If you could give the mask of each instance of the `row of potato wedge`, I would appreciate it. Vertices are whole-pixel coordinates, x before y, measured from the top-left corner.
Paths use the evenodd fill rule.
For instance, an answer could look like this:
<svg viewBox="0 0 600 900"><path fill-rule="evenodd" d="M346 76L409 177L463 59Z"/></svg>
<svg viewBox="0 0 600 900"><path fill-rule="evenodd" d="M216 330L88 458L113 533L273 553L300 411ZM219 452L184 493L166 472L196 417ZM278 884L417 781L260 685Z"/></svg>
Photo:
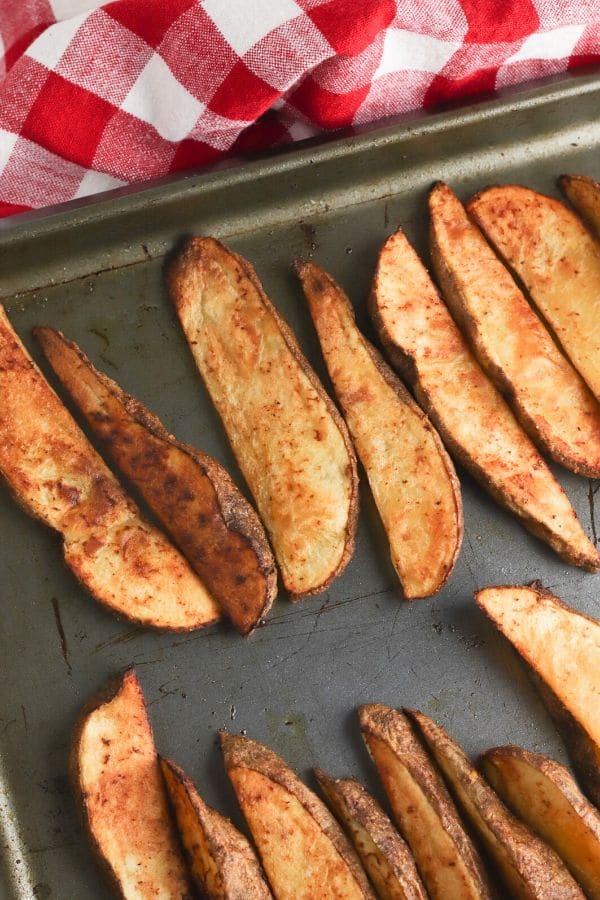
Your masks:
<svg viewBox="0 0 600 900"><path fill-rule="evenodd" d="M541 900L600 897L600 812L600 755L600 623L572 609L536 584L527 586L485 588L475 595L479 606L512 643L544 686L543 694L561 730L587 798L565 766L512 745L485 751L476 767L442 728L421 712L368 703L359 708L359 727L385 790L391 818L357 780L333 778L316 768L314 774L327 806L267 747L242 735L219 732L225 765L254 846L225 818L205 803L192 782L173 761L158 758L140 684L132 669L114 681L86 706L77 725L71 756L71 775L93 845L120 896L128 900L156 896L177 900L202 894L212 900L285 900L382 897L386 900L461 900L506 897Z"/></svg>
<svg viewBox="0 0 600 900"><path fill-rule="evenodd" d="M387 240L379 256L369 303L374 324L391 362L407 378L421 407L357 327L351 303L333 279L311 261L295 264L345 422L303 354L292 332L267 296L250 264L212 238L192 238L169 266L167 277L171 297L203 380L218 411L261 519L217 461L176 439L149 410L93 365L78 346L51 327L33 331L56 376L113 464L140 495L171 539L148 522L87 440L18 339L3 310L0 321L0 471L20 504L62 535L64 558L95 598L137 623L165 629L190 629L210 625L225 613L242 633L249 633L267 613L277 592L276 560L291 600L325 590L353 556L358 508L357 454L364 465L406 599L428 596L441 589L457 561L463 528L460 486L445 447L506 507L568 562L596 572L600 555L583 530L568 499L532 441L557 461L582 475L600 476L600 341L595 324L600 310L600 245L568 207L524 187L488 188L464 207L446 185L437 184L429 197L432 262L445 302L401 230ZM587 179L562 179L570 198L592 217L600 187ZM489 241L527 288L540 319Z"/></svg>

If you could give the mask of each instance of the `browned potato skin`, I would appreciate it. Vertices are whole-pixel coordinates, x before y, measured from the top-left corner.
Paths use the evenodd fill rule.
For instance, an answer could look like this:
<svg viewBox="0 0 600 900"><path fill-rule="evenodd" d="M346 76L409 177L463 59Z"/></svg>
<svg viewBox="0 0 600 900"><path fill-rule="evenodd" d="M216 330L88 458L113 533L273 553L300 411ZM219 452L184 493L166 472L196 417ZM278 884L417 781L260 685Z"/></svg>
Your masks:
<svg viewBox="0 0 600 900"><path fill-rule="evenodd" d="M591 229L597 238L600 238L600 183L586 176L572 175L563 175L558 180L560 187L567 198Z"/></svg>
<svg viewBox="0 0 600 900"><path fill-rule="evenodd" d="M272 894L263 876L257 859L248 841L229 820L207 805L200 796L194 785L179 766L170 760L160 759L160 765L176 820L179 833L194 881L207 900L270 900Z"/></svg>
<svg viewBox="0 0 600 900"><path fill-rule="evenodd" d="M270 536L275 556L279 564L284 585L293 601L324 591L344 569L353 555L358 515L358 479L356 457L345 423L302 352L294 334L265 293L256 273L250 263L214 239L197 237L189 240L168 270L167 280L172 300L193 353L195 342L187 332L185 321L186 310L194 305L198 273L210 271L211 264L218 262L236 282L240 292L254 292L266 318L272 320L285 345L288 357L307 380L340 434L347 458L346 478L349 482L349 496L346 517L344 545L340 557L329 573L317 583L301 586L301 578L286 572L278 555L276 533L280 533L285 543L286 531L280 522L268 517L259 500L260 489L256 482L259 477L264 478L264 472L259 476L254 468L246 464L243 452L235 446L230 432L229 438L241 469L256 500L258 510ZM298 481L297 474L293 471L294 461L286 458L282 463L290 469L289 481L293 484ZM280 519L287 514L283 508L290 505L291 495L279 504L277 515ZM295 502L297 508L310 507L311 496L304 496L301 503ZM261 422L256 424L273 430L273 423Z"/></svg>
<svg viewBox="0 0 600 900"><path fill-rule="evenodd" d="M462 503L459 483L452 463L436 431L400 381L375 349L358 330L350 302L336 282L318 265L298 260L294 266L302 284L327 367L359 456L365 468L389 540L393 563L403 586L405 599L410 600L430 596L440 590L451 574L460 550L463 530ZM397 446L391 449L392 434L384 429L397 422ZM381 446L386 443L389 458L383 463Z"/></svg>
<svg viewBox="0 0 600 900"><path fill-rule="evenodd" d="M122 390L112 379L97 370L79 347L52 328L35 328L34 334L54 371L111 459L136 488L239 631L247 635L268 612L276 595L277 577L274 561L263 527L252 507L238 490L223 467L207 454L177 441L145 406Z"/></svg>
<svg viewBox="0 0 600 900"><path fill-rule="evenodd" d="M106 607L143 626L175 631L187 631L211 625L221 617L218 606L184 558L159 530L143 519L137 507L96 452L34 363L14 331L0 305L0 472L16 500L29 515L41 521L62 536L64 561L92 596Z"/></svg>
<svg viewBox="0 0 600 900"><path fill-rule="evenodd" d="M378 704L368 704L359 707L359 720L362 736L376 766L389 801L395 821L412 851L419 872L431 900L489 900L493 895L481 858L462 823L455 805L437 771L416 735L407 716L400 711ZM397 765L402 767L412 787L409 793L405 784L399 784L397 780Z"/></svg>
<svg viewBox="0 0 600 900"><path fill-rule="evenodd" d="M133 669L107 683L84 707L75 729L69 763L70 780L95 854L109 879L115 895L125 900L152 900L159 895L167 900L192 900L196 896L189 879L169 807L141 688ZM117 741L101 735L96 747L92 738L88 741L87 730L90 722L102 719L112 722L117 730ZM120 856L136 857L137 883L126 883L125 864L109 852L108 841L112 838L119 842ZM101 753L100 776L91 783L86 783L84 769L91 753L94 761ZM158 859L164 868L156 872Z"/></svg>
<svg viewBox="0 0 600 900"><path fill-rule="evenodd" d="M513 644L528 666L533 679L549 712L562 736L573 764L584 790L596 806L600 806L600 721L598 715L600 688L600 623L591 617L576 611L546 589L537 581L528 586L500 586L481 590L475 593L475 600L496 626ZM556 625L554 621L547 632L543 652L533 651L522 635L515 636L515 624L534 621L531 610L542 610L547 606L561 617L562 633L552 641ZM565 644L569 629L573 630L573 625L585 629L591 657L585 662L589 669L581 669L583 657L581 634L574 632L569 651ZM578 704L585 712L585 720L568 708L583 686L586 691L586 698ZM528 604L520 615L512 608L511 597L515 594L528 598ZM490 600L496 597L501 603L501 612L492 612ZM553 676L557 682L553 689L546 681ZM555 674L559 671L561 675L559 684ZM556 666L560 660L560 671Z"/></svg>
<svg viewBox="0 0 600 900"><path fill-rule="evenodd" d="M449 187L440 181L429 195L431 259L438 283L455 320L467 337L481 365L498 388L506 397L525 431L554 460L577 474L595 478L600 477L600 406L583 380L563 355L504 265L500 261L479 230L469 219L463 206Z"/></svg>
<svg viewBox="0 0 600 900"><path fill-rule="evenodd" d="M479 757L479 767L496 792L512 811L556 851L592 900L600 900L600 814L583 795L569 771L551 758L515 746L491 748Z"/></svg>
<svg viewBox="0 0 600 900"><path fill-rule="evenodd" d="M392 363L412 385L417 399L434 424L451 454L470 471L495 500L517 516L527 529L545 542L567 562L593 572L600 568L600 555L583 530L565 494L535 447L521 429L504 400L477 363L423 265L402 231L398 229L385 243L380 253L369 302L371 315L380 338ZM403 284L408 284L415 296L401 298L400 305L412 310L416 307L430 326L435 327L438 344L433 358L437 364L451 362L460 364L460 375L456 377L456 387L464 412L458 423L456 409L449 417L446 396L440 394L432 380L432 372L424 380L420 368L424 357L429 364L430 359L422 350L402 346L394 339L393 322L399 311L386 305L382 271L386 265L402 274ZM480 444L475 446L471 435L458 434L466 421ZM501 454L496 445L500 439L509 446L510 455L504 447Z"/></svg>
<svg viewBox="0 0 600 900"><path fill-rule="evenodd" d="M470 762L462 750L441 727L419 711L405 710L414 722L449 784L459 805L494 861L501 876L512 896L526 900L583 900L584 895L555 852L512 815Z"/></svg>
<svg viewBox="0 0 600 900"><path fill-rule="evenodd" d="M558 200L519 185L501 185L480 192L468 202L467 209L500 255L523 282L535 305L549 325L564 351L596 397L600 401L600 368L597 363L600 351L597 323L600 313L600 246L576 215Z"/></svg>
<svg viewBox="0 0 600 900"><path fill-rule="evenodd" d="M381 900L427 900L427 896L409 849L375 799L355 779L334 779L319 769L315 769L314 774L328 803L347 832Z"/></svg>
<svg viewBox="0 0 600 900"><path fill-rule="evenodd" d="M332 869L338 873L342 872L346 882L351 882L353 886L352 896L375 900L366 876L353 849L340 827L327 808L317 796L307 788L276 754L264 745L245 737L221 731L219 735L226 769L237 795L243 813L248 818L242 785L244 771L250 770L282 789L298 801L310 822L316 825L327 842L327 860L310 860L320 864L323 876ZM290 869L281 870L273 867L261 848L261 835L256 833L249 824L275 897L291 897L290 885L296 883L297 874ZM302 890L302 897L316 900L323 896L323 883L316 884L303 882L300 886ZM339 892L334 893L330 890L326 896L344 898ZM269 830L269 823L265 823L265 828Z"/></svg>

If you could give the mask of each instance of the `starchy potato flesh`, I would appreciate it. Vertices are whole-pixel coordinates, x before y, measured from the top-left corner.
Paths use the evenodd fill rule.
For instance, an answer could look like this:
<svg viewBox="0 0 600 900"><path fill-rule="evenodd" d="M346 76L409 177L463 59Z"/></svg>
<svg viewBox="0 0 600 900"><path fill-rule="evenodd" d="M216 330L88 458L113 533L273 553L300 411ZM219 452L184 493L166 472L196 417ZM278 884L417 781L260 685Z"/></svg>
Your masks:
<svg viewBox="0 0 600 900"><path fill-rule="evenodd" d="M85 709L76 731L70 764L72 778L94 849L103 865L108 871L119 896L126 900L192 900L193 894L170 812L141 688L134 672L130 670L110 684Z"/></svg>
<svg viewBox="0 0 600 900"><path fill-rule="evenodd" d="M381 900L428 900L409 849L379 805L357 780L349 779L334 779L317 769L315 775L328 803L347 832Z"/></svg>
<svg viewBox="0 0 600 900"><path fill-rule="evenodd" d="M594 571L600 566L600 555L584 532L568 499L539 453L519 425L502 397L476 361L419 259L400 229L388 239L380 254L371 296L371 310L376 327L393 363L404 372L413 385L417 399L433 421L449 450L487 489L495 499L517 515L528 529L544 540L569 563Z"/></svg>
<svg viewBox="0 0 600 900"><path fill-rule="evenodd" d="M600 477L600 406L583 380L563 355L506 268L493 251L456 196L446 184L438 183L429 196L431 254L435 276L454 318L469 341L479 362L500 391L506 396L521 424L535 442L556 461L575 472L590 477Z"/></svg>
<svg viewBox="0 0 600 900"><path fill-rule="evenodd" d="M521 186L508 185L488 189L475 196L468 205L468 210L501 256L521 279L536 306L549 324L565 352L597 398L600 398L600 246L575 214L559 201Z"/></svg>
<svg viewBox="0 0 600 900"><path fill-rule="evenodd" d="M379 704L369 704L359 707L359 719L362 736L378 771L397 825L411 849L420 875L431 900L473 900L492 897L491 890L479 855L463 826L454 804L439 775L403 713Z"/></svg>
<svg viewBox="0 0 600 900"><path fill-rule="evenodd" d="M564 175L559 178L559 183L563 192L597 238L600 238L600 183L587 176L569 175Z"/></svg>
<svg viewBox="0 0 600 900"><path fill-rule="evenodd" d="M295 600L324 589L345 566L353 552L357 509L357 485L356 462L345 425L304 357L292 333L265 294L250 264L211 238L192 238L170 268L168 278L172 299L198 367L227 432L231 445L269 535L285 586Z"/></svg>
<svg viewBox="0 0 600 900"><path fill-rule="evenodd" d="M297 778L278 756L266 747L250 739L220 732L226 768L274 894L280 900L361 900L375 897L354 851L332 815L318 797Z"/></svg>
<svg viewBox="0 0 600 900"><path fill-rule="evenodd" d="M218 606L187 562L161 532L142 518L137 508L83 434L30 357L0 307L0 471L18 503L31 515L61 534L65 561L80 581L98 601L138 624L172 630L190 630L214 623L221 616Z"/></svg>
<svg viewBox="0 0 600 900"><path fill-rule="evenodd" d="M430 596L441 588L452 570L459 551L462 535L462 507L459 484L452 464L437 434L423 413L378 353L358 330L350 302L336 283L320 267L308 262L299 262L296 266L319 338L324 358L358 455L365 469L390 545L392 560L407 599Z"/></svg>
<svg viewBox="0 0 600 900"><path fill-rule="evenodd" d="M263 527L251 506L216 460L190 446L178 442L140 402L120 389L116 383L94 367L78 346L52 328L36 328L34 333L54 371L111 459L137 489L217 601L241 633L247 634L264 616L272 604L277 589L277 577L273 558Z"/></svg>
<svg viewBox="0 0 600 900"><path fill-rule="evenodd" d="M442 771L460 807L491 857L512 897L529 900L583 900L583 893L555 852L512 815L470 762L462 750L439 725L418 711L410 710L408 713L417 725L436 762Z"/></svg>
<svg viewBox="0 0 600 900"><path fill-rule="evenodd" d="M518 747L508 746L490 749L480 756L479 764L487 780L505 803L523 822L540 835L559 855L591 900L600 900L600 814L583 795L569 771L554 760Z"/></svg>
<svg viewBox="0 0 600 900"><path fill-rule="evenodd" d="M257 859L248 841L229 820L206 804L191 781L180 768L170 760L161 759L160 764L181 840L195 884L208 900L268 900L273 897L263 876Z"/></svg>
<svg viewBox="0 0 600 900"><path fill-rule="evenodd" d="M571 608L540 586L535 584L530 586L513 586L491 587L475 592L476 601L497 627L514 646L541 682L542 696L562 734L582 785L595 804L600 805L600 623Z"/></svg>

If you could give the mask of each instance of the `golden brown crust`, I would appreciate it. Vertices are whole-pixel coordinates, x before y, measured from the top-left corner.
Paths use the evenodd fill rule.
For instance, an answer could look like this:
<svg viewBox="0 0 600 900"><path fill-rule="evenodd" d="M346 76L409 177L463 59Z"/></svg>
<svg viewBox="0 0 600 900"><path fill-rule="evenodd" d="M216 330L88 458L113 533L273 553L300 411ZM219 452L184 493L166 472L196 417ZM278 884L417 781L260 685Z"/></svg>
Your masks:
<svg viewBox="0 0 600 900"><path fill-rule="evenodd" d="M139 510L90 444L30 357L0 307L0 472L24 509L61 535L65 560L77 578L100 603L140 625L168 630L191 630L212 624L220 618L218 606L186 561L162 533L141 517Z"/></svg>
<svg viewBox="0 0 600 900"><path fill-rule="evenodd" d="M525 431L550 457L575 473L594 478L600 476L600 406L583 380L559 350L552 338L521 292L511 275L492 250L477 227L470 221L463 206L449 187L441 182L434 187L429 196L431 257L434 271L446 302L483 368L507 399Z"/></svg>
<svg viewBox="0 0 600 900"><path fill-rule="evenodd" d="M476 362L422 264L400 229L386 243L381 252L370 298L370 310L376 328L389 357L413 386L416 398L434 423L451 454L469 470L497 501L518 516L527 529L547 543L567 562L595 572L600 568L600 555L584 532L568 499L541 456L519 426L503 399Z"/></svg>
<svg viewBox="0 0 600 900"><path fill-rule="evenodd" d="M600 801L600 678L600 624L593 618L573 609L536 582L528 586L499 586L475 592L475 600L494 624L513 644L527 664L544 702L562 735L576 770L588 795L598 805Z"/></svg>
<svg viewBox="0 0 600 900"><path fill-rule="evenodd" d="M460 486L453 466L436 431L398 378L357 328L352 307L344 292L324 270L312 263L298 260L294 265L302 284L332 382L366 472L390 545L392 560L403 586L405 598L410 600L435 594L445 583L453 570L460 549L463 527Z"/></svg>
<svg viewBox="0 0 600 900"><path fill-rule="evenodd" d="M206 804L191 781L180 767L170 760L161 759L160 764L190 870L198 888L208 900L272 900L272 894L264 878L258 861L246 837L237 830L231 821Z"/></svg>
<svg viewBox="0 0 600 900"><path fill-rule="evenodd" d="M556 853L512 815L470 762L462 750L441 727L419 711L405 710L417 727L451 787L457 801L494 861L507 887L515 897L525 900L583 900L584 895Z"/></svg>
<svg viewBox="0 0 600 900"><path fill-rule="evenodd" d="M136 488L241 633L248 634L268 612L276 595L277 577L273 557L263 528L254 510L238 490L223 467L207 454L176 440L143 404L123 391L112 379L97 370L77 345L52 328L35 328L34 333L54 371L113 461Z"/></svg>
<svg viewBox="0 0 600 900"><path fill-rule="evenodd" d="M366 704L359 707L359 722L362 735L376 765L391 806L395 821L411 848L420 874L432 900L463 900L467 898L489 900L492 894L484 867L476 848L465 830L453 801L431 761L417 737L406 715L399 711L380 704Z"/></svg>
<svg viewBox="0 0 600 900"><path fill-rule="evenodd" d="M577 175L564 175L559 177L558 181L560 188L594 234L596 238L600 238L600 183L590 177Z"/></svg>
<svg viewBox="0 0 600 900"><path fill-rule="evenodd" d="M511 810L556 851L586 892L587 896L599 900L600 896L600 814L583 795L569 771L551 758L515 746L491 748L479 757L479 766L487 780Z"/></svg>
<svg viewBox="0 0 600 900"><path fill-rule="evenodd" d="M379 896L388 900L426 900L427 896L409 849L375 799L355 779L334 779L319 769L315 769L314 774L330 806L347 832Z"/></svg>
<svg viewBox="0 0 600 900"><path fill-rule="evenodd" d="M352 895L370 899L374 897L365 874L361 867L357 857L340 827L327 808L317 796L307 788L276 754L264 745L245 737L220 731L219 735L226 769L231 778L232 771L250 770L258 773L296 799L330 844L332 850L326 851L338 860L337 867L341 861L346 872L345 879L349 874L356 893ZM269 863L262 852L259 835L253 832L254 838L263 857L262 861L277 897L280 886L274 883L273 874L269 868ZM243 814L248 818L248 809L242 805ZM234 787L239 793L239 788L234 781Z"/></svg>
<svg viewBox="0 0 600 900"><path fill-rule="evenodd" d="M124 900L148 900L159 895L170 900L193 900L194 896L182 856L174 824L170 816L142 691L132 668L107 682L84 706L75 725L69 760L69 776L76 800L96 858L107 876L114 894Z"/></svg>
<svg viewBox="0 0 600 900"><path fill-rule="evenodd" d="M220 414L239 463L267 529L291 599L299 599L325 590L346 566L353 553L358 511L358 480L355 455L344 422L301 351L293 333L267 297L251 265L212 238L192 238L168 270L167 279L171 296L199 369ZM211 318L203 313L206 304L221 314ZM330 462L327 476L319 472L325 458ZM342 512L344 521L341 537L333 537L339 530ZM211 305L213 294L224 302ZM227 359L223 345L234 359ZM323 441L330 448L325 455Z"/></svg>
<svg viewBox="0 0 600 900"><path fill-rule="evenodd" d="M600 347L597 323L600 316L600 246L574 213L558 200L519 185L501 185L479 192L467 205L468 211L493 245L501 257L520 278L536 307L549 325L564 351L596 397L600 400L600 369L597 363Z"/></svg>

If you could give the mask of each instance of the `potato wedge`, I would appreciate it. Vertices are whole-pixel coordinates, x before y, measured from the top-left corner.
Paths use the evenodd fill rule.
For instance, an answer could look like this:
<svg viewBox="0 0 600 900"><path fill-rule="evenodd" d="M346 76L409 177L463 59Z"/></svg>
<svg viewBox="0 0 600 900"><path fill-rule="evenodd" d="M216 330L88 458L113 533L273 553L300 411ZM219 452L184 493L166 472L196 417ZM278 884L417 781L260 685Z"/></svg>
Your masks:
<svg viewBox="0 0 600 900"><path fill-rule="evenodd" d="M181 840L193 878L202 895L211 900L269 900L272 896L254 852L248 841L229 820L207 805L199 795L194 785L179 766L167 759L161 759L160 764Z"/></svg>
<svg viewBox="0 0 600 900"><path fill-rule="evenodd" d="M566 354L596 397L600 400L600 331L597 324L600 319L600 247L575 214L559 201L521 186L509 185L487 189L476 195L468 204L469 212L502 257L521 279L537 308L548 322Z"/></svg>
<svg viewBox="0 0 600 900"><path fill-rule="evenodd" d="M477 227L470 221L462 204L447 185L438 183L429 196L431 257L436 278L454 318L469 341L480 364L512 407L521 424L535 443L553 459L575 473L594 478L600 477L600 406L583 380L563 355L503 264L499 260Z"/></svg>
<svg viewBox="0 0 600 900"><path fill-rule="evenodd" d="M226 769L249 827L274 894L280 900L359 900L375 897L354 851L332 815L316 795L303 784L276 754L266 747L245 737L219 732Z"/></svg>
<svg viewBox="0 0 600 900"><path fill-rule="evenodd" d="M530 531L545 541L567 562L596 572L600 565L600 555L584 532L568 499L537 450L523 432L504 400L477 363L419 259L400 229L388 239L380 254L370 300L371 311L376 327L394 365L399 367L413 385L417 399L433 421L449 450L482 484L496 500L516 514Z"/></svg>
<svg viewBox="0 0 600 900"><path fill-rule="evenodd" d="M479 765L487 780L510 809L557 852L591 900L600 900L600 814L583 795L569 771L563 766L549 758L514 746L492 748L480 756Z"/></svg>
<svg viewBox="0 0 600 900"><path fill-rule="evenodd" d="M0 306L0 472L17 501L27 512L59 533L62 537L64 559L78 579L99 602L138 624L166 630L192 630L212 624L221 617L217 604L184 558L160 531L142 518L137 508L83 434L30 357Z"/></svg>
<svg viewBox="0 0 600 900"><path fill-rule="evenodd" d="M475 592L476 602L515 647L534 673L543 698L562 735L575 768L585 791L596 805L600 805L600 622L576 611L537 584L527 586L511 586L491 587Z"/></svg>
<svg viewBox="0 0 600 900"><path fill-rule="evenodd" d="M354 454L345 424L304 357L292 333L265 294L251 265L212 238L193 238L169 268L168 279L171 296L199 370L223 422L231 444L269 534L286 589L295 600L324 590L346 565L353 552L356 527L358 481Z"/></svg>
<svg viewBox="0 0 600 900"><path fill-rule="evenodd" d="M389 541L392 560L407 600L430 596L442 587L454 567L462 539L462 504L459 484L453 465L433 427L403 385L357 328L351 304L341 289L330 276L313 263L300 261L296 265L330 376L358 455L366 471L370 486Z"/></svg>
<svg viewBox="0 0 600 900"><path fill-rule="evenodd" d="M133 397L127 394L110 378L96 369L77 345L52 328L35 328L34 334L54 371L112 461L138 490L150 508L238 630L246 635L257 625L270 609L277 590L277 575L273 558L264 529L257 515L221 465L210 456L176 440L155 416Z"/></svg>
<svg viewBox="0 0 600 900"><path fill-rule="evenodd" d="M124 675L111 681L84 709L76 729L70 760L71 779L95 851L119 896L127 900L147 900L158 897L168 900L191 900L194 895L171 816L141 687L133 670L128 670Z"/></svg>
<svg viewBox="0 0 600 900"><path fill-rule="evenodd" d="M600 183L591 178L584 176L563 175L558 180L560 187L567 198L590 228L597 238L600 238Z"/></svg>
<svg viewBox="0 0 600 900"><path fill-rule="evenodd" d="M375 799L355 779L334 779L319 769L315 769L315 776L329 805L348 834L363 865L381 900L427 900L427 895L417 871L411 852Z"/></svg>
<svg viewBox="0 0 600 900"><path fill-rule="evenodd" d="M446 779L461 809L482 841L512 896L526 900L583 900L584 895L556 853L510 813L503 803L470 762L462 750L439 725L418 711L405 710L415 723Z"/></svg>
<svg viewBox="0 0 600 900"><path fill-rule="evenodd" d="M395 821L411 849L419 872L431 900L472 900L493 896L479 855L461 822L456 808L441 779L415 734L410 722L401 712L379 704L368 704L359 707L359 720L362 736L375 764L387 795Z"/></svg>

